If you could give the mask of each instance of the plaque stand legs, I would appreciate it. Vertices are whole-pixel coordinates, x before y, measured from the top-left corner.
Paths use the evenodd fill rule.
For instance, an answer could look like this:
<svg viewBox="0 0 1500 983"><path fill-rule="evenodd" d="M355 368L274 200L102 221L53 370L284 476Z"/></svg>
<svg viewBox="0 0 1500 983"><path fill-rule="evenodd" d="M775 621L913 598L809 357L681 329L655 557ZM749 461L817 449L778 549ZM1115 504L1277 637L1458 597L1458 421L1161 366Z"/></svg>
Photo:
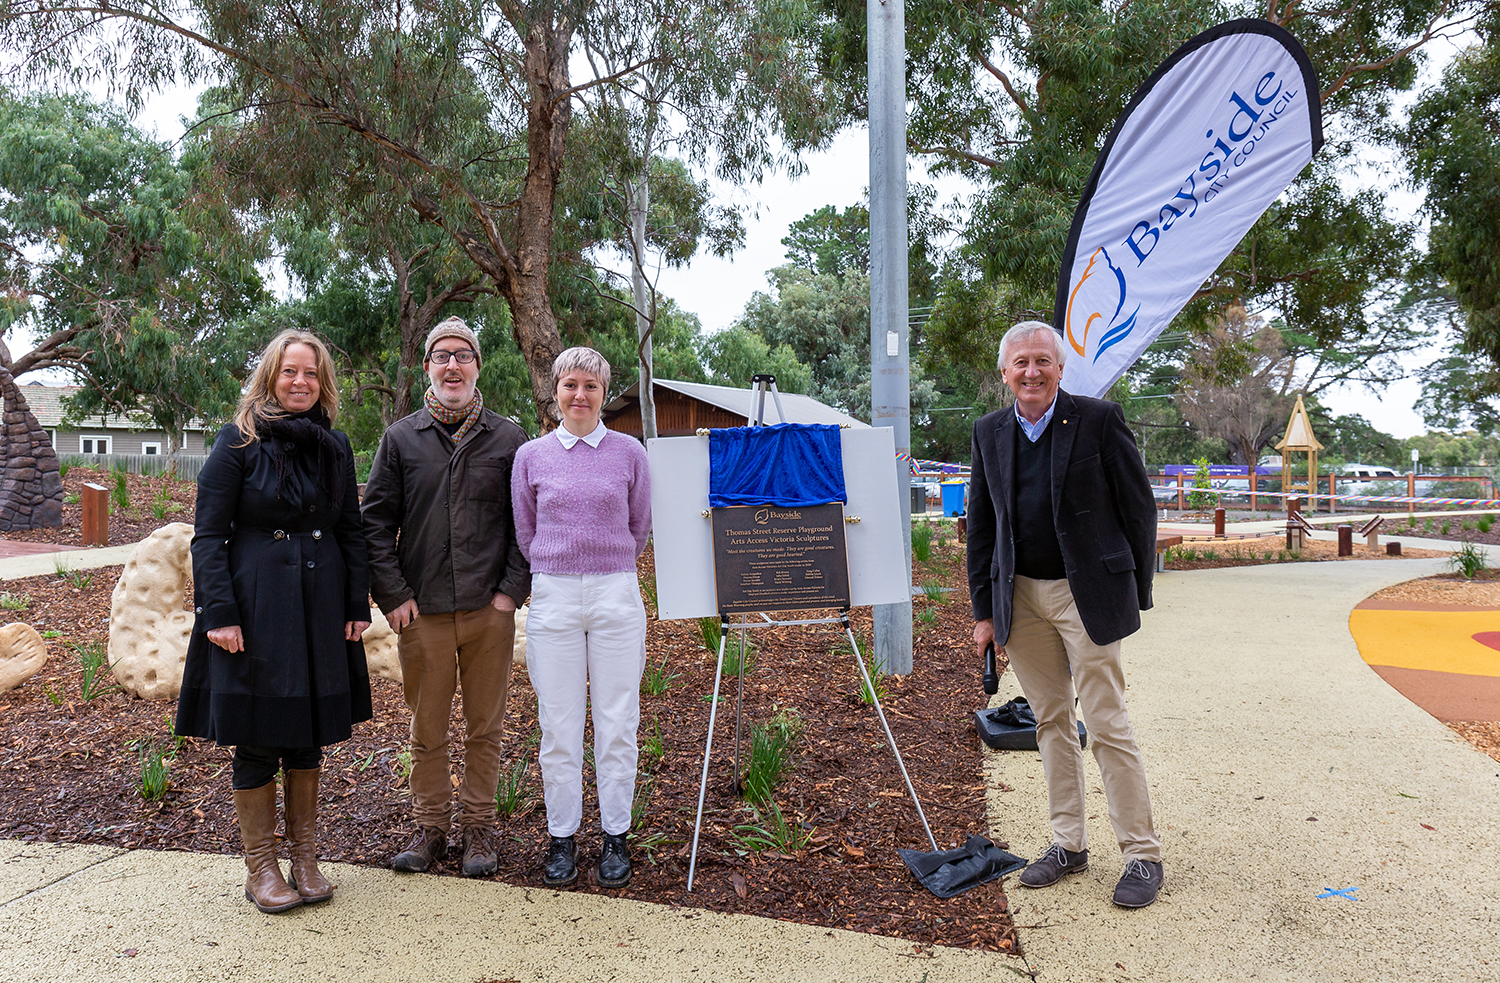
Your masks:
<svg viewBox="0 0 1500 983"><path fill-rule="evenodd" d="M763 623L742 623L738 625L741 636L741 660L739 678L739 693L736 710L735 787L739 786L740 704L743 694L744 632L750 628L827 624L839 624L843 627L867 691L871 694L874 707L918 816L934 853L939 850L884 713L879 698L859 650L847 611L843 611L839 617L788 621L775 621L762 613ZM692 892L706 793L706 787L726 646L731 626L726 616L721 616L721 635L710 710L710 717L700 778L700 786L686 889Z"/></svg>

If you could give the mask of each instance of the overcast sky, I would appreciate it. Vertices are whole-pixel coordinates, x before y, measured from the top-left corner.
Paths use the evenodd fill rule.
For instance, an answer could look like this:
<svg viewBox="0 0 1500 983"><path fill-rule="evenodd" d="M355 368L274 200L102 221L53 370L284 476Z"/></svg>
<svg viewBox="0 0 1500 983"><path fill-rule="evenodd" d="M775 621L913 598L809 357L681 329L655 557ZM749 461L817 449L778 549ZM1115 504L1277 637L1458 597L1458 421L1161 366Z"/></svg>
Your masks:
<svg viewBox="0 0 1500 983"><path fill-rule="evenodd" d="M785 247L781 243L791 223L828 203L842 208L861 200L868 185L867 131L862 126L843 132L828 150L809 156L805 174L793 180L778 174L756 187L736 188L721 185L715 190L746 209L746 246L727 260L704 255L680 270L663 270L658 284L662 292L699 317L707 333L724 329L741 313L753 292L768 290L766 271L784 262ZM1376 394L1362 387L1344 387L1323 393L1322 401L1338 414L1359 413L1381 431L1400 437L1419 434L1426 428L1412 406L1420 395L1420 381L1409 377ZM135 122L164 140L177 140L184 130L179 118L193 114L196 96L191 92L174 90L152 100ZM1387 155L1370 156L1360 178L1386 189L1392 217L1410 218L1419 204L1417 197L1403 189ZM969 187L958 179L935 180L942 204L964 195ZM1411 371L1440 356L1438 346L1407 360ZM908 180L929 180L920 162L912 161ZM1446 53L1433 52L1444 62Z"/></svg>

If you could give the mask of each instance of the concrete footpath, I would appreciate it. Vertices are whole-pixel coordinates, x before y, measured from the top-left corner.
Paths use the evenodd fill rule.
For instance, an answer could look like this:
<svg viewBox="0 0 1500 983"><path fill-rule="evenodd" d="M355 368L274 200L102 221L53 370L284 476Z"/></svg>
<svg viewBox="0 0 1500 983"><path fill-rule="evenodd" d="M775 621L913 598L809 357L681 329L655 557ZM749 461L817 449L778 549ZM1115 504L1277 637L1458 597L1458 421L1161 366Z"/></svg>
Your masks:
<svg viewBox="0 0 1500 983"><path fill-rule="evenodd" d="M975 981L1024 977L1060 981L1237 981L1500 980L1500 767L1388 687L1361 659L1347 630L1350 609L1381 586L1441 570L1441 560L1403 560L1279 565L1158 575L1155 608L1125 647L1133 716L1147 759L1165 851L1167 888L1156 906L1138 911L1117 910L1108 900L1121 866L1101 796L1091 827L1093 867L1086 873L1035 893L1007 881L1023 950L1021 958L950 949L921 953L899 940L742 916L729 916L609 898L340 865L326 867L341 888L331 904L260 916L242 897L243 867L238 857L0 842L0 980L194 981L198 980L529 981L543 980ZM1044 786L1036 753L991 753L990 827L1014 852L1035 857L1049 842Z"/></svg>

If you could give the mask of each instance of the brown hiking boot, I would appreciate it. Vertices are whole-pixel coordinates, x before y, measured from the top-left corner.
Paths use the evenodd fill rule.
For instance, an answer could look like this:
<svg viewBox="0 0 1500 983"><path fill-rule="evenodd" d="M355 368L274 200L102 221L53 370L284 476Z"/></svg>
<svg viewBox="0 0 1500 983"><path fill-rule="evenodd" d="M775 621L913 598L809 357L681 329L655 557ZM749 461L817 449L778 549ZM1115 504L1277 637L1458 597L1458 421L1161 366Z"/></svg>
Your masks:
<svg viewBox="0 0 1500 983"><path fill-rule="evenodd" d="M393 857L391 864L394 870L414 873L427 871L430 866L446 854L447 846L446 832L436 827L421 827L407 848Z"/></svg>
<svg viewBox="0 0 1500 983"><path fill-rule="evenodd" d="M475 824L463 827L462 832L463 855L462 874L467 877L490 877L497 871L497 857L498 849L496 832L492 826Z"/></svg>

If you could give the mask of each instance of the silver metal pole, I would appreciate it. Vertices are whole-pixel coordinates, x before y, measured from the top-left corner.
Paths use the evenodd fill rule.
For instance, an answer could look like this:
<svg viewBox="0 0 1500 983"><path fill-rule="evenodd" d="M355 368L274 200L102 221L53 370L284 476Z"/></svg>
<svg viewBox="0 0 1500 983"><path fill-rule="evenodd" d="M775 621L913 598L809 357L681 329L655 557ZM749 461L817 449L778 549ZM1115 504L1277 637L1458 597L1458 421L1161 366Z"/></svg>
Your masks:
<svg viewBox="0 0 1500 983"><path fill-rule="evenodd" d="M891 464L905 553L906 584L911 584L910 507L910 470L906 458L910 455L910 383L908 333L908 249L906 195L906 139L903 0L869 0L867 6L870 199L872 426L893 428L898 459ZM874 606L874 651L887 673L908 674L912 668L912 607L909 594L903 602Z"/></svg>
<svg viewBox="0 0 1500 983"><path fill-rule="evenodd" d="M728 634L728 624L726 620L721 620L721 636L711 706L709 725L704 752L697 809L687 882L687 891L692 892L701 824L706 794L706 786L723 664L725 647Z"/></svg>
<svg viewBox="0 0 1500 983"><path fill-rule="evenodd" d="M746 629L742 624L739 633L739 658L737 678L737 692L735 722L735 730L734 787L737 793L741 791L741 740L743 695L745 668Z"/></svg>
<svg viewBox="0 0 1500 983"><path fill-rule="evenodd" d="M859 651L852 628L846 621L844 626L865 686L870 695L878 717L887 738L912 801L929 840L933 853L939 850L901 756L892 732L889 727L876 691Z"/></svg>

